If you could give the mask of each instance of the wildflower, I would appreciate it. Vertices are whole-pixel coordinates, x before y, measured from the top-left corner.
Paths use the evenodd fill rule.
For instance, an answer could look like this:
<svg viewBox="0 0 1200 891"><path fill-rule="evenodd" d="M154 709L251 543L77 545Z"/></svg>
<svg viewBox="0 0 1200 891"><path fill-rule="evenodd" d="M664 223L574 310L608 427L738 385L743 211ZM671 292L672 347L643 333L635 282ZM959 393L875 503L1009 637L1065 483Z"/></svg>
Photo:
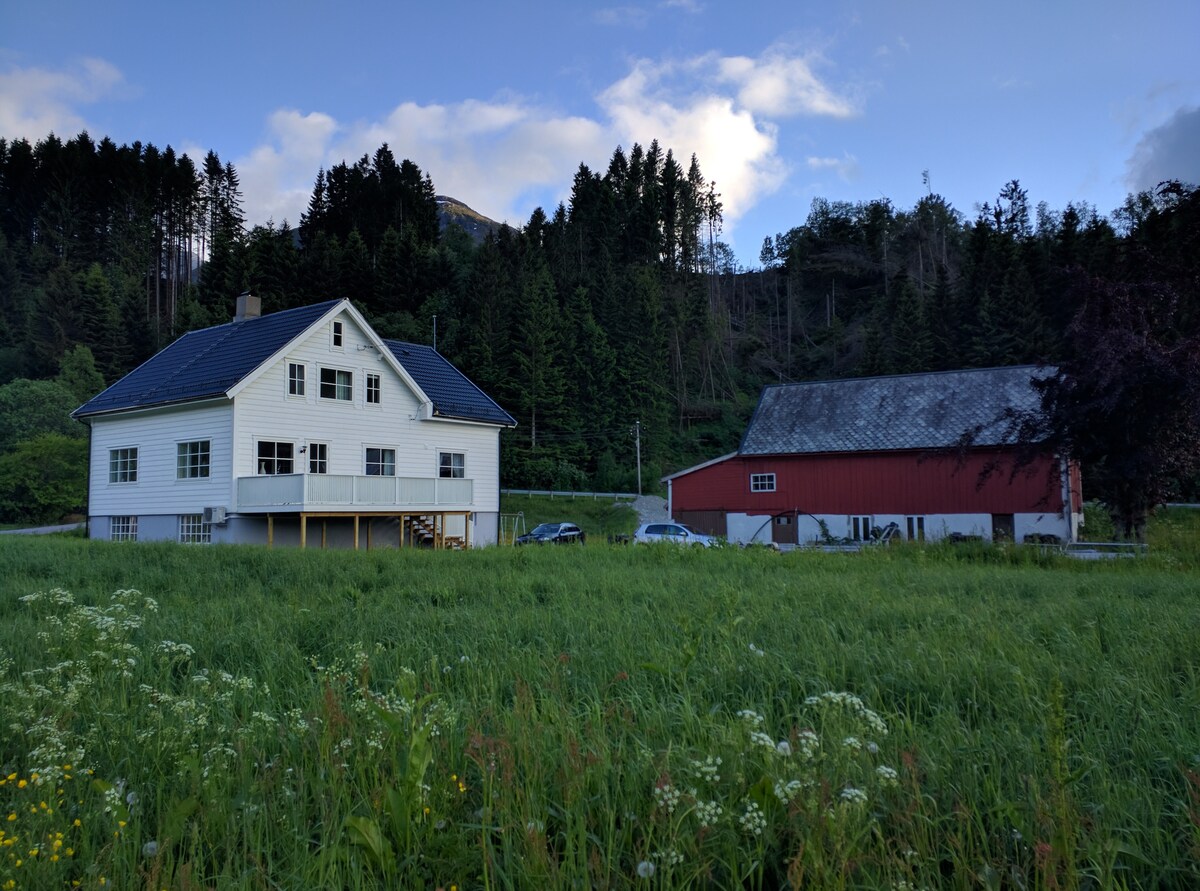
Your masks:
<svg viewBox="0 0 1200 891"><path fill-rule="evenodd" d="M848 786L842 790L839 797L846 804L853 805L866 804L868 800L868 796L863 790L853 787Z"/></svg>
<svg viewBox="0 0 1200 891"><path fill-rule="evenodd" d="M755 727L763 725L764 720L763 716L749 709L744 709L737 712L738 717Z"/></svg>
<svg viewBox="0 0 1200 891"><path fill-rule="evenodd" d="M158 844L156 840L152 840L145 843L142 848L142 856L146 858L152 858L157 856L159 848Z"/></svg>
<svg viewBox="0 0 1200 891"><path fill-rule="evenodd" d="M668 783L664 783L655 787L654 794L658 806L665 808L669 814L673 814L680 801L681 795L681 791Z"/></svg>
<svg viewBox="0 0 1200 891"><path fill-rule="evenodd" d="M897 786L899 781L898 773L894 768L884 765L879 765L876 769L876 773L879 778L882 785L887 786Z"/></svg>
<svg viewBox="0 0 1200 891"><path fill-rule="evenodd" d="M708 827L716 824L723 814L723 809L719 802L715 801L697 801L695 810L698 820L702 827Z"/></svg>
<svg viewBox="0 0 1200 891"><path fill-rule="evenodd" d="M767 824L766 818L758 804L753 801L748 801L744 812L739 819L740 824L746 833L760 837Z"/></svg>
<svg viewBox="0 0 1200 891"><path fill-rule="evenodd" d="M647 879L653 877L656 868L653 862L647 860L643 860L638 863L636 870L638 877Z"/></svg>
<svg viewBox="0 0 1200 891"><path fill-rule="evenodd" d="M786 740L780 740L775 747L777 753L784 757L790 757L792 753L791 744Z"/></svg>
<svg viewBox="0 0 1200 891"><path fill-rule="evenodd" d="M788 805L804 786L800 780L794 779L789 781L785 784L781 779L774 784L774 793L777 799L784 805Z"/></svg>
<svg viewBox="0 0 1200 891"><path fill-rule="evenodd" d="M863 746L862 742L856 737L850 736L852 737L846 737L843 741L843 745L847 748L856 751L861 750Z"/></svg>
<svg viewBox="0 0 1200 891"><path fill-rule="evenodd" d="M775 749L775 742L770 735L757 730L750 731L750 742L755 745L761 746L770 749Z"/></svg>
<svg viewBox="0 0 1200 891"><path fill-rule="evenodd" d="M751 643L749 645L749 651L754 655L758 657L765 657L766 654L765 651L755 645L756 644Z"/></svg>

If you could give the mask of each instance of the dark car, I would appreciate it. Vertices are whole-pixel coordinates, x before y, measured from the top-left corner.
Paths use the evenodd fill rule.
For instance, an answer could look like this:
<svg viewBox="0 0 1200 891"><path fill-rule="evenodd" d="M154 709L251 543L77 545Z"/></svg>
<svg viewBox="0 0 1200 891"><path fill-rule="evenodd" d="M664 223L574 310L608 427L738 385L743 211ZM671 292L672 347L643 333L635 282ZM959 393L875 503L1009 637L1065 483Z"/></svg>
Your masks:
<svg viewBox="0 0 1200 891"><path fill-rule="evenodd" d="M559 543L557 544L572 543L584 544L586 538L585 534L576 524L565 522L557 523L544 523L537 526L529 532L516 538L516 545Z"/></svg>

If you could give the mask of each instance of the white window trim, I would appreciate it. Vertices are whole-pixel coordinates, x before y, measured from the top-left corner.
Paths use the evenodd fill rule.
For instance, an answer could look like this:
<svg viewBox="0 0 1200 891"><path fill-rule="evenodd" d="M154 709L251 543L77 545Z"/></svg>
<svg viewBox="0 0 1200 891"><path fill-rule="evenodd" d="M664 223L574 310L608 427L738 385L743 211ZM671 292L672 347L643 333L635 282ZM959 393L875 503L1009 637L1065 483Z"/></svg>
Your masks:
<svg viewBox="0 0 1200 891"><path fill-rule="evenodd" d="M106 475L107 484L114 486L128 486L137 484L141 467L139 446L119 446L108 449L108 461ZM113 480L112 476L113 468L113 453L122 451L132 452L135 464L134 479Z"/></svg>
<svg viewBox="0 0 1200 891"><path fill-rule="evenodd" d="M336 319L331 322L330 331L330 349L333 351L342 352L345 348L345 322L340 319ZM336 342L340 337L341 343Z"/></svg>
<svg viewBox="0 0 1200 891"><path fill-rule="evenodd" d="M749 475L750 492L754 494L767 493L772 493L776 491L777 487L777 478L775 472L754 472Z"/></svg>
<svg viewBox="0 0 1200 891"><path fill-rule="evenodd" d="M199 514L182 514L178 516L177 531L177 539L180 543L191 544L211 544L211 524L203 522L203 513Z"/></svg>
<svg viewBox="0 0 1200 891"><path fill-rule="evenodd" d="M354 369L331 365L318 365L318 371L316 384L317 388L317 400L323 403L329 403L353 405L355 399L356 375ZM322 373L327 370L335 372L335 381L334 385L336 393L338 387L336 373L345 373L350 375L349 398L345 399L323 396L322 389L324 385Z"/></svg>
<svg viewBox="0 0 1200 891"><path fill-rule="evenodd" d="M364 389L364 406L371 408L378 409L382 409L382 389L383 375L377 372L363 372ZM377 383L376 392L378 396L378 400L374 402L370 401L371 389L371 380L373 377Z"/></svg>
<svg viewBox="0 0 1200 891"><path fill-rule="evenodd" d="M138 538L138 517L133 515L110 516L109 540L114 542L129 541L137 542ZM124 527L119 533L116 528L118 521L125 521L120 525Z"/></svg>
<svg viewBox="0 0 1200 891"><path fill-rule="evenodd" d="M327 441L315 440L311 440L301 447L305 450L302 457L305 459L303 472L316 475L328 475L329 473L331 444ZM325 469L323 473L319 472L314 472L311 468L311 463L315 446L325 448Z"/></svg>
<svg viewBox="0 0 1200 891"><path fill-rule="evenodd" d="M387 478L395 478L398 474L398 460L399 450L393 445L388 445L368 443L363 445L362 458L362 471L364 476L377 476ZM392 453L392 474L371 474L367 472L367 464L368 466L367 454L370 449L376 449L382 452L389 451Z"/></svg>
<svg viewBox="0 0 1200 891"><path fill-rule="evenodd" d="M308 396L308 363L304 361L288 359L285 363L285 394L287 398L294 400L307 400ZM293 366L299 367L303 373L299 380L304 391L301 393L293 393L291 386L293 379L291 373Z"/></svg>
<svg viewBox="0 0 1200 891"><path fill-rule="evenodd" d="M175 481L180 482L191 482L212 479L212 439L188 439L176 441L176 472ZM204 468L206 472L198 476L180 475L181 468L179 462L180 457L179 446L194 444L192 443L204 443L208 445L208 460Z"/></svg>
<svg viewBox="0 0 1200 891"><path fill-rule="evenodd" d="M259 436L253 438L252 467L252 475L259 476L286 475L287 474L267 474L259 472L260 464L259 445L265 442L278 444L283 443L292 445L292 459L293 465L291 473L296 473L296 463L298 459L307 457L307 453L303 456L299 455L299 448L296 442L292 440L274 438L269 436Z"/></svg>
<svg viewBox="0 0 1200 891"><path fill-rule="evenodd" d="M466 449L438 448L435 454L435 477L442 479L464 479L468 478L467 474L468 464L468 453ZM444 477L440 474L442 465L441 458L443 454L461 455L462 459L463 473L461 477L453 477L455 476Z"/></svg>

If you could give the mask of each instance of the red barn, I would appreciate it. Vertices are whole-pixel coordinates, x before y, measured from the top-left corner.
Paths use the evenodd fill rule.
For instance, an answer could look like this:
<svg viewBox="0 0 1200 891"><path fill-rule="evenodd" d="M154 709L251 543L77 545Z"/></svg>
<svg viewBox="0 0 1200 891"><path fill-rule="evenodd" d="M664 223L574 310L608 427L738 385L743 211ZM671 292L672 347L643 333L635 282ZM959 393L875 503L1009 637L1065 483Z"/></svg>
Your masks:
<svg viewBox="0 0 1200 891"><path fill-rule="evenodd" d="M1078 465L1049 452L1012 474L1015 447L1004 420L1006 411L1035 409L1039 402L1031 383L1048 372L1033 365L779 385L765 388L738 451L666 477L669 509L675 519L737 542L806 543L821 539L823 533L862 541L894 522L903 538L932 540L955 534L1021 541L1033 536L1054 536L1063 541L1075 540L1082 512ZM960 455L952 452L965 434L972 434L972 446Z"/></svg>

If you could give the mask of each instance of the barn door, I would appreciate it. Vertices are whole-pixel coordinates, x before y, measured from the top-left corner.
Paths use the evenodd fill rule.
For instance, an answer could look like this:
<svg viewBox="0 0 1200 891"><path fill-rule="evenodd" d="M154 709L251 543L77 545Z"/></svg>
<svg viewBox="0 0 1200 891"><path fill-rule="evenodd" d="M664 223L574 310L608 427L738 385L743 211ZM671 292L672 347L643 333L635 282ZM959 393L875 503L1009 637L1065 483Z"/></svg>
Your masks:
<svg viewBox="0 0 1200 891"><path fill-rule="evenodd" d="M772 541L777 544L798 544L796 516L790 515L783 515L772 518Z"/></svg>

